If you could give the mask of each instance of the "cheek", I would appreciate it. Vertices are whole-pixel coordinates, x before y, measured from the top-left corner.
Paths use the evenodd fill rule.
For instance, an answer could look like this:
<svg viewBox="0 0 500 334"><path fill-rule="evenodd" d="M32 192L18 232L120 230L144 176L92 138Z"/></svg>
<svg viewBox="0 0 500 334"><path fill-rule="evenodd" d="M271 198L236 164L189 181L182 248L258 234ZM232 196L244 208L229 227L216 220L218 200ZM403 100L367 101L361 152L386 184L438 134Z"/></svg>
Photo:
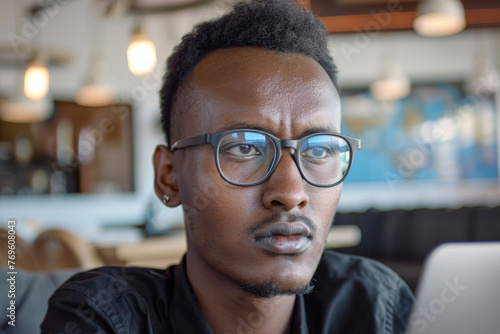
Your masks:
<svg viewBox="0 0 500 334"><path fill-rule="evenodd" d="M322 233L326 236L330 227L333 217L337 209L338 204L340 199L342 188L342 184L332 188L327 188L317 189L318 191L311 198L311 207L314 213L314 219L317 223L321 233Z"/></svg>
<svg viewBox="0 0 500 334"><path fill-rule="evenodd" d="M208 147L209 151L202 154L193 154L185 159L181 169L179 187L180 194L184 212L185 221L189 236L195 239L212 244L222 235L232 235L234 240L238 238L247 223L245 220L251 219L258 203L258 194L255 193L257 189L232 186L221 178L217 170L213 157L212 148Z"/></svg>
<svg viewBox="0 0 500 334"><path fill-rule="evenodd" d="M176 164L179 167L176 174L176 179L178 180L179 192L182 204L185 212L197 213L208 207L213 197L218 195L220 191L219 176L215 164L211 147L201 147L183 155Z"/></svg>
<svg viewBox="0 0 500 334"><path fill-rule="evenodd" d="M331 192L328 197L331 204L329 207L329 214L333 217L334 214L337 209L340 199L343 187L343 183L338 185L330 189Z"/></svg>

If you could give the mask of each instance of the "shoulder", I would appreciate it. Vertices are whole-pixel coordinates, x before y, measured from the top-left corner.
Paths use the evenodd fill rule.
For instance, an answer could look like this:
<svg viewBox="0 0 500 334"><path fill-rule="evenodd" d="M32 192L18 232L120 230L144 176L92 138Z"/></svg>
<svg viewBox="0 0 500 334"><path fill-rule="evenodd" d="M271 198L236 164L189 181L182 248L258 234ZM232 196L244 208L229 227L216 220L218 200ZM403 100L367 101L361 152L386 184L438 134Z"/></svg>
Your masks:
<svg viewBox="0 0 500 334"><path fill-rule="evenodd" d="M406 299L407 295L413 303L413 295L404 281L393 270L382 264L374 260L354 255L342 254L332 251L325 251L321 259L314 277L314 284L318 290L333 292L337 290L348 290L369 300L384 298L390 301L399 298L402 293Z"/></svg>
<svg viewBox="0 0 500 334"><path fill-rule="evenodd" d="M133 291L145 296L150 292L157 294L161 290L168 288L168 284L164 284L169 281L173 274L172 267L166 270L132 267L118 267L108 266L78 273L73 276L58 288L58 291L65 290L71 290L75 292L79 292L87 296L94 301L99 302L98 294L103 294L109 297L115 296L116 297L124 293Z"/></svg>
<svg viewBox="0 0 500 334"><path fill-rule="evenodd" d="M402 282L402 280L393 270L382 264L374 260L358 256L338 253L333 251L324 251L316 272L317 279L321 281L328 281L359 280L365 282L365 284L380 284L382 288L386 288L391 289L396 282Z"/></svg>
<svg viewBox="0 0 500 334"><path fill-rule="evenodd" d="M307 313L323 326L330 328L334 325L336 332L343 333L402 333L414 302L413 294L406 284L394 271L377 261L357 256L342 254L331 251L325 251L321 259L313 279L314 291L309 295L304 296L305 306L311 309ZM311 311L315 313L311 316Z"/></svg>
<svg viewBox="0 0 500 334"><path fill-rule="evenodd" d="M164 316L171 297L173 293L173 273L175 265L165 270L127 267L103 267L79 273L73 276L58 288L50 298L48 310L44 321L41 326L42 333L59 332L65 330L69 324L85 333L127 333L131 332L152 333L151 324L168 329L169 326Z"/></svg>

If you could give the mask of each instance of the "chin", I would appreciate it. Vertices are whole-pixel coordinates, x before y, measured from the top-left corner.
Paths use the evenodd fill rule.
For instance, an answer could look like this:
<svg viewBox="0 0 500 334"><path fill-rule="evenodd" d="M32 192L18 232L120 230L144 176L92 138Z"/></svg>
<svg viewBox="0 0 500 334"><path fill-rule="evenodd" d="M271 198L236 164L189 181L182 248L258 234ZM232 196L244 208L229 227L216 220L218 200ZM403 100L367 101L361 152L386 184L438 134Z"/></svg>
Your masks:
<svg viewBox="0 0 500 334"><path fill-rule="evenodd" d="M270 298L287 295L304 295L310 293L314 287L310 281L302 285L298 285L294 287L289 286L285 286L275 281L270 281L263 283L258 283L242 284L241 287L244 291L255 297L262 298Z"/></svg>
<svg viewBox="0 0 500 334"><path fill-rule="evenodd" d="M302 254L300 255L279 257L275 258L271 265L267 268L266 272L268 276L267 278L271 281L279 282L281 286L292 289L296 289L309 283L317 268L321 254L317 255L315 254ZM267 276L262 275L263 278Z"/></svg>
<svg viewBox="0 0 500 334"><path fill-rule="evenodd" d="M311 281L314 271L312 268L305 268L288 263L288 266L279 268L272 268L275 270L267 270L261 275L252 277L248 277L248 281L239 284L242 289L253 296L264 298L270 298L282 295L303 295L312 291L313 287Z"/></svg>

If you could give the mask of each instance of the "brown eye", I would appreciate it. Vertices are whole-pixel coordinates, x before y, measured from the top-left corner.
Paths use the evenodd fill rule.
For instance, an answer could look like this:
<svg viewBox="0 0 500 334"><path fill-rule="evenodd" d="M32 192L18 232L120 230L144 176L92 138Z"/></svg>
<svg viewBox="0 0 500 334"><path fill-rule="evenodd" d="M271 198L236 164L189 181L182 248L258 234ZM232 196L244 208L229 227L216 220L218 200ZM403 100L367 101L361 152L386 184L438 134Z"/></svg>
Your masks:
<svg viewBox="0 0 500 334"><path fill-rule="evenodd" d="M238 144L226 150L226 153L229 153L238 156L248 156L261 155L260 151L259 151L254 147L256 146L245 144Z"/></svg>

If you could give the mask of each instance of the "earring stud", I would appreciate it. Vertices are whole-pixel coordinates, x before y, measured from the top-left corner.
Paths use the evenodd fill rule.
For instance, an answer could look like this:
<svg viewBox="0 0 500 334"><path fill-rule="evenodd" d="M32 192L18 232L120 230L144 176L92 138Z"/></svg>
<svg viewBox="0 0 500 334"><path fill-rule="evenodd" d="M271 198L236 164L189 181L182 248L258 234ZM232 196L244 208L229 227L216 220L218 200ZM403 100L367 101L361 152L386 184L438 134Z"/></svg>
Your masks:
<svg viewBox="0 0 500 334"><path fill-rule="evenodd" d="M166 206L167 203L167 201L168 203L170 199L168 195L165 194L163 197L163 202Z"/></svg>

